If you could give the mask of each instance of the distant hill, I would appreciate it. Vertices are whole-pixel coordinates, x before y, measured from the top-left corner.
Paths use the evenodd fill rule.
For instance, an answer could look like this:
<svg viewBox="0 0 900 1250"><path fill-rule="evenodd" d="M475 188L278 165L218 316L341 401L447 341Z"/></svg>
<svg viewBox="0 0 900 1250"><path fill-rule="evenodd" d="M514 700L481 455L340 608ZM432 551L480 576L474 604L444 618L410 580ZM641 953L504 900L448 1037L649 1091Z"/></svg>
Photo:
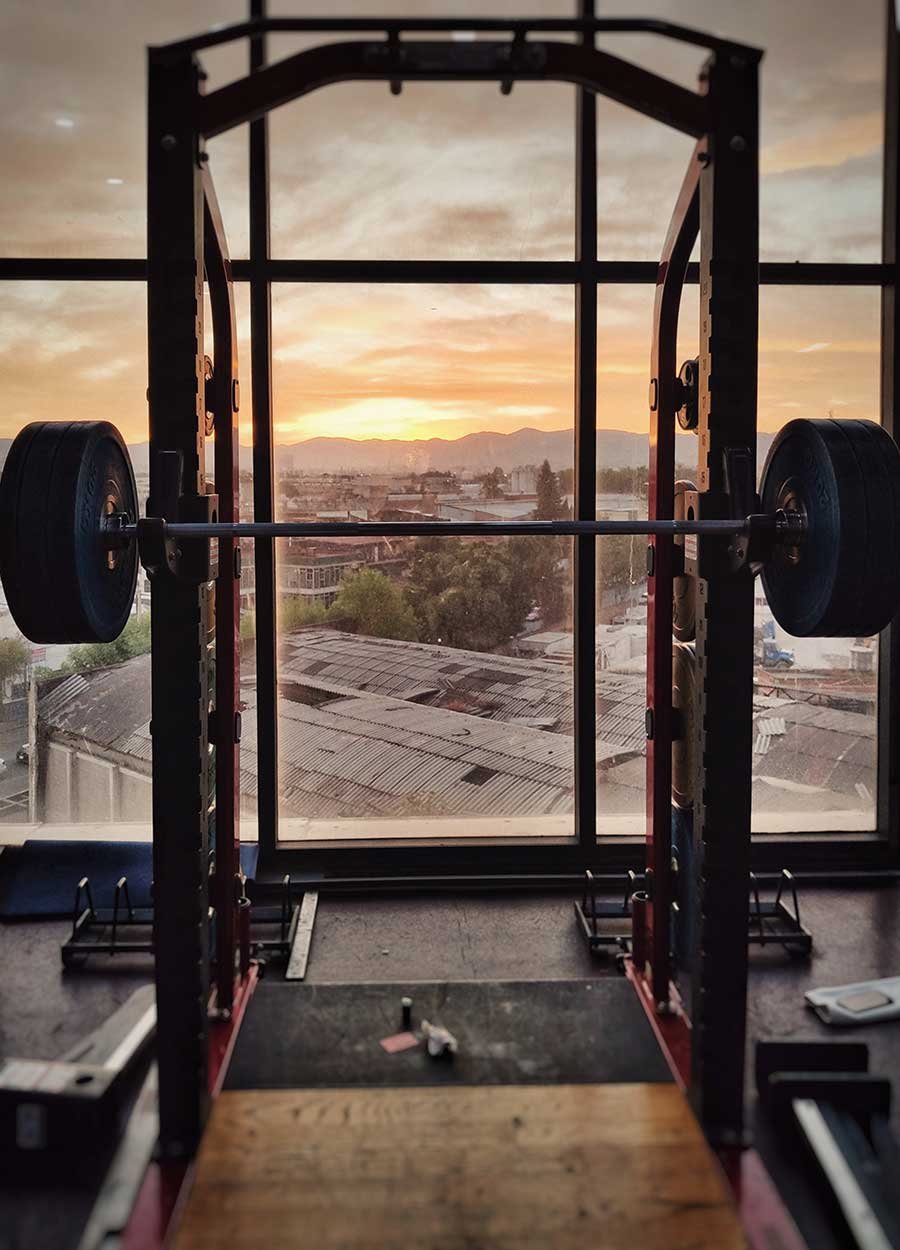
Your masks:
<svg viewBox="0 0 900 1250"><path fill-rule="evenodd" d="M548 431L525 428L509 434L486 432L474 433L455 440L356 440L322 437L276 447L276 460L286 468L308 473L350 471L383 472L469 470L479 471L498 466L508 471L520 465L539 464L546 458L555 470L572 466L574 458L574 430ZM599 429L597 433L598 463L613 469L647 465L648 456L648 435L618 430ZM676 453L679 463L695 463L697 454L696 437L680 433L676 440ZM770 447L773 434L759 434L758 453L761 462Z"/></svg>
<svg viewBox="0 0 900 1250"><path fill-rule="evenodd" d="M555 470L572 466L574 457L574 430L550 431L525 428L512 433L478 432L453 440L354 440L343 438L319 437L292 444L275 445L276 469L307 473L352 472L389 473L459 470L479 472L498 466L507 471L521 465L538 465L546 458ZM599 429L597 433L598 464L613 468L646 466L648 457L647 435L618 430ZM694 464L698 446L694 435L678 434L675 444L678 463ZM146 477L150 467L148 442L128 445L137 475ZM758 460L762 463L774 436L763 432L758 437ZM242 469L252 470L252 449L242 445L240 455ZM0 439L0 465L5 459L11 439Z"/></svg>
<svg viewBox="0 0 900 1250"><path fill-rule="evenodd" d="M525 428L512 433L478 432L453 440L356 440L322 437L276 447L276 461L285 468L308 473L349 471L354 472L411 472L459 470L480 471L499 466L507 471L521 465L540 464L545 458L555 470L572 466L574 458L574 430L550 431ZM647 435L618 430L599 429L597 433L598 463L613 469L646 465L648 456ZM677 435L676 448L679 462L692 463L696 460L697 444L693 435ZM773 435L761 434L757 454L765 456Z"/></svg>

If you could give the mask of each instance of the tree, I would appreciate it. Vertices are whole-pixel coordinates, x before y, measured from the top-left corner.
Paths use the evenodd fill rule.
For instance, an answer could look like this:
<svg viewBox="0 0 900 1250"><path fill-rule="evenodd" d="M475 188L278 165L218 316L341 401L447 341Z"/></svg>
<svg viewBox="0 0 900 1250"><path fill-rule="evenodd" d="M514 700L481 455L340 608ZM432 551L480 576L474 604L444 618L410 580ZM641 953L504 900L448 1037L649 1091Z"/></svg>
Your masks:
<svg viewBox="0 0 900 1250"><path fill-rule="evenodd" d="M418 634L416 618L411 607L406 601L400 588L383 574L371 569L360 569L342 582L328 616L350 622L355 632L383 638L417 640Z"/></svg>
<svg viewBox="0 0 900 1250"><path fill-rule="evenodd" d="M119 664L133 657L150 651L150 614L131 617L119 637L109 643L86 643L73 648L63 666L64 670L84 671Z"/></svg>
<svg viewBox="0 0 900 1250"><path fill-rule="evenodd" d="M411 566L407 598L414 612L421 640L450 646L490 652L520 632L533 600L533 592L528 573L508 543L474 543L453 539L423 539L418 542Z"/></svg>
<svg viewBox="0 0 900 1250"><path fill-rule="evenodd" d="M499 466L495 466L489 473L482 475L479 480L482 482L481 496L484 498L496 498L503 493L503 488L507 480L507 476Z"/></svg>
<svg viewBox="0 0 900 1250"><path fill-rule="evenodd" d="M557 476L550 467L549 461L545 459L539 470L537 480L537 506L535 512L535 518L541 520L556 520L565 518L569 510L562 497Z"/></svg>
<svg viewBox="0 0 900 1250"><path fill-rule="evenodd" d="M301 598L292 597L282 602L279 614L279 628L286 630L321 624L326 622L329 612L323 603L316 601L305 601ZM254 615L254 634L255 632L255 613Z"/></svg>
<svg viewBox="0 0 900 1250"><path fill-rule="evenodd" d="M557 536L544 537L533 535L510 538L510 557L514 569L522 580L523 588L529 599L529 607L532 601L539 606L544 625L549 626L561 622L565 616L565 586L563 564L566 540Z"/></svg>
<svg viewBox="0 0 900 1250"><path fill-rule="evenodd" d="M647 466L633 466L617 468L608 466L601 466L597 473L597 489L605 492L641 496L646 494L648 478ZM696 469L684 473L676 472L676 476L692 477Z"/></svg>
<svg viewBox="0 0 900 1250"><path fill-rule="evenodd" d="M642 580L646 572L646 543L642 543L635 535L616 534L602 537L598 544L598 560L599 582L602 587L632 585Z"/></svg>
<svg viewBox="0 0 900 1250"><path fill-rule="evenodd" d="M0 639L0 690L8 679L22 676L30 658L30 652L26 644L19 638Z"/></svg>
<svg viewBox="0 0 900 1250"><path fill-rule="evenodd" d="M309 602L299 598L289 597L281 600L279 605L278 620L279 629L284 631L326 623L328 616L327 608L321 603L316 601ZM241 613L240 628L240 635L243 640L249 640L256 636L256 611L245 611Z"/></svg>
<svg viewBox="0 0 900 1250"><path fill-rule="evenodd" d="M411 606L421 629L426 623L429 603L452 583L455 565L460 558L463 543L461 539L454 537L421 537L416 540L409 571L406 599Z"/></svg>

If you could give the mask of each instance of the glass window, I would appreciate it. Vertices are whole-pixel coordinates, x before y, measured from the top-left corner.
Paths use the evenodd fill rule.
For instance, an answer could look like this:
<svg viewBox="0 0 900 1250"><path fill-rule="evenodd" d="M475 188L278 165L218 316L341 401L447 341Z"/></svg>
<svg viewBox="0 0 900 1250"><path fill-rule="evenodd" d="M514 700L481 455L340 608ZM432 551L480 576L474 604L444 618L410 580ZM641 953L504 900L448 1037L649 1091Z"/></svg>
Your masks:
<svg viewBox="0 0 900 1250"><path fill-rule="evenodd" d="M136 839L150 834L150 679L149 656L150 585L144 569L140 570L133 614L120 638L108 645L38 645L21 638L3 600L0 604L0 643L9 665L0 678L5 734L0 745L0 820L18 822L30 818L57 828L110 822L131 827ZM142 508L149 492L147 407L146 290L142 283L4 282L0 324L0 385L7 400L0 435L3 455L21 427L34 420L109 420L123 432L134 467L139 504ZM236 288L240 361L245 370L241 419L242 440L251 434L251 395L247 333L248 291ZM30 724L26 690L37 681L36 721ZM252 612L252 560L243 586L245 611ZM242 651L242 673L253 679L253 645ZM241 453L245 473L251 468L248 446Z"/></svg>
<svg viewBox="0 0 900 1250"><path fill-rule="evenodd" d="M373 534L278 543L279 641L280 835L284 841L329 838L569 837L573 829L573 735L571 542L537 537L393 538ZM276 469L280 515L286 518L487 520L563 516L571 503L573 358L571 290L461 287L304 287L277 288L274 303ZM311 574L305 585L293 579L299 568Z"/></svg>
<svg viewBox="0 0 900 1250"><path fill-rule="evenodd" d="M761 430L773 432L795 416L828 416L880 420L880 292L875 288L812 288L762 287L760 293L759 425Z"/></svg>
<svg viewBox="0 0 900 1250"><path fill-rule="evenodd" d="M0 821L18 823L33 820L53 827L48 836L112 822L128 827L137 841L150 837L150 686L149 587L141 570L132 614L121 636L113 644L39 645L22 638L0 592L0 701L3 705L0 741ZM0 317L0 384L5 400L0 449L4 457L19 428L34 420L79 421L106 419L118 426L127 442L135 470L139 502L145 500L148 488L146 385L146 294L141 284L5 282ZM28 694L35 683L38 691L32 704Z"/></svg>
<svg viewBox="0 0 900 1250"><path fill-rule="evenodd" d="M564 84L520 84L505 98L494 83L406 84L400 97L391 96L386 83L342 83L306 96L271 115L272 255L312 258L566 260L574 255L574 89Z"/></svg>
<svg viewBox="0 0 900 1250"><path fill-rule="evenodd" d="M4 177L0 183L0 237L4 256L101 257L143 257L146 253L146 46L193 35L217 22L243 21L247 11L243 0L193 0L185 5L111 6L103 0L80 0L77 5L53 0L40 5L5 5L0 55L0 145L4 153ZM234 256L246 247L246 134L235 132L212 141L209 151ZM204 54L210 89L243 73L246 51L241 45Z"/></svg>
<svg viewBox="0 0 900 1250"><path fill-rule="evenodd" d="M760 136L761 147L760 240L762 260L874 262L881 259L881 215L885 12L882 0L865 0L853 6L801 0L788 4L765 0L749 5L736 0L624 0L615 15L665 18L753 45L766 51L761 67ZM612 259L656 258L687 158L681 135L601 104L599 132L602 256ZM695 89L702 58L696 50L652 35L601 36L600 46ZM649 252L628 251L630 241L653 244L653 233L659 236Z"/></svg>
<svg viewBox="0 0 900 1250"><path fill-rule="evenodd" d="M874 829L876 820L878 639L794 639L774 621L760 580L757 584L756 612L753 785L753 828L758 831ZM880 296L877 290L853 288L762 288L760 306L760 462L764 457L775 431L790 419L828 416L879 420Z"/></svg>
<svg viewBox="0 0 900 1250"><path fill-rule="evenodd" d="M852 639L791 639L774 621L758 581L756 613L753 826L756 831L872 829L875 822L877 719L877 641ZM776 430L793 418L821 416L879 418L880 296L877 290L862 288L763 288L760 305L760 468ZM598 808L601 834L626 830L644 815L643 683L646 670L646 582L642 539L598 539L597 665ZM651 287L601 287L598 321L598 516L629 508L645 516L648 451L646 390L653 301ZM679 361L697 353L698 287L685 288L679 331ZM679 476L695 477L697 449L695 436L678 434L676 452ZM631 738L632 754L604 768L602 756L614 731ZM626 685L637 680L640 688L630 701ZM626 719L618 716L617 701L630 710Z"/></svg>
<svg viewBox="0 0 900 1250"><path fill-rule="evenodd" d="M596 708L598 837L623 834L644 835L645 789L646 634L647 628L646 538L634 535L615 535L596 539ZM653 292L652 286L601 286L598 295L597 405L598 409L596 506L598 518L623 520L647 517L649 344L652 328Z"/></svg>

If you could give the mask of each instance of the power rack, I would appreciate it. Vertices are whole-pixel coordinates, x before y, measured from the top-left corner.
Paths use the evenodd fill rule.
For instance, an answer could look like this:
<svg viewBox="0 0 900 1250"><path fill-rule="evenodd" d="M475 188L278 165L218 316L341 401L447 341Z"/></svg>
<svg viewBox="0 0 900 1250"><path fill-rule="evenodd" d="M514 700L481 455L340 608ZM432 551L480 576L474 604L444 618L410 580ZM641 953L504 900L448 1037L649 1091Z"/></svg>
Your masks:
<svg viewBox="0 0 900 1250"><path fill-rule="evenodd" d="M650 520L672 517L677 369L676 336L681 293L693 244L700 238L699 488L703 520L732 519L755 495L758 256L758 51L670 23L596 19L588 4L574 20L266 19L257 8L255 21L149 52L148 259L151 489L148 513L177 522L238 521L237 438L238 387L231 267L203 142L240 124L251 122L251 178L266 179L266 113L326 84L369 78L399 87L405 81L496 81L507 92L516 81L564 81L578 87L577 143L575 520L595 520L596 386L595 94L605 95L696 139L659 265L651 363ZM186 538L152 579L153 649L154 836L161 1135L164 1146L175 1154L194 1148L206 1113L206 1036L209 999L208 891L216 912L217 1011L231 1009L238 818L238 541L218 538L218 575ZM699 760L706 779L695 813L698 915L693 1002L694 1102L710 1137L736 1140L742 1123L752 708L753 577L749 568L721 577L717 546L701 535L696 566L704 574L696 644L701 695ZM672 536L656 534L649 544L647 877L650 897L646 970L659 1012L670 1000L670 877ZM584 870L596 861L594 630L595 537L578 535L575 544L576 841L566 846L495 848L495 863L518 870ZM268 260L268 200L252 199L250 264L256 522L272 521L271 317L268 282L254 271ZM274 561L271 538L256 538L261 852L273 862L277 794L275 718ZM610 31L648 31L710 51L695 93L597 48L596 37ZM245 78L207 94L197 56L205 47L249 38L252 70ZM368 33L365 39L323 44L266 66L265 35L275 32ZM471 850L418 848L413 863L439 865L441 872L479 871ZM204 277L212 306L214 375L206 394L202 308ZM214 412L217 504L208 491L202 455L208 410ZM426 280L431 266L415 262L388 267L392 279ZM504 281L529 281L536 266L504 267ZM388 873L402 853L387 847L371 853ZM483 37L463 42L435 37L463 27ZM332 860L361 870L360 855L337 851Z"/></svg>

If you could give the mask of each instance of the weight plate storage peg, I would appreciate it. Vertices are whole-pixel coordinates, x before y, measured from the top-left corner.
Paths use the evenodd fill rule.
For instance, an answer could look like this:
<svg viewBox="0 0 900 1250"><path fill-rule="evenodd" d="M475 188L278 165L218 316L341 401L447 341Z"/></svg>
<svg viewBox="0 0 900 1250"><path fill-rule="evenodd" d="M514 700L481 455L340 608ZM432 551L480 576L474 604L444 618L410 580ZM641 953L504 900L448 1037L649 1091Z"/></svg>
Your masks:
<svg viewBox="0 0 900 1250"><path fill-rule="evenodd" d="M110 544L106 518L115 515L137 521L137 493L129 454L119 432L107 421L88 422L38 422L25 427L12 443L0 480L0 576L10 610L21 632L35 643L110 642L122 632L133 607L138 567L137 543Z"/></svg>
<svg viewBox="0 0 900 1250"><path fill-rule="evenodd" d="M900 560L897 553L900 536L900 451L890 435L876 423L862 420L797 419L783 428L772 443L762 475L761 504L764 512L798 513L805 523L796 539L776 544L762 569L762 580L773 616L788 633L797 636L871 636L888 626L900 605Z"/></svg>

